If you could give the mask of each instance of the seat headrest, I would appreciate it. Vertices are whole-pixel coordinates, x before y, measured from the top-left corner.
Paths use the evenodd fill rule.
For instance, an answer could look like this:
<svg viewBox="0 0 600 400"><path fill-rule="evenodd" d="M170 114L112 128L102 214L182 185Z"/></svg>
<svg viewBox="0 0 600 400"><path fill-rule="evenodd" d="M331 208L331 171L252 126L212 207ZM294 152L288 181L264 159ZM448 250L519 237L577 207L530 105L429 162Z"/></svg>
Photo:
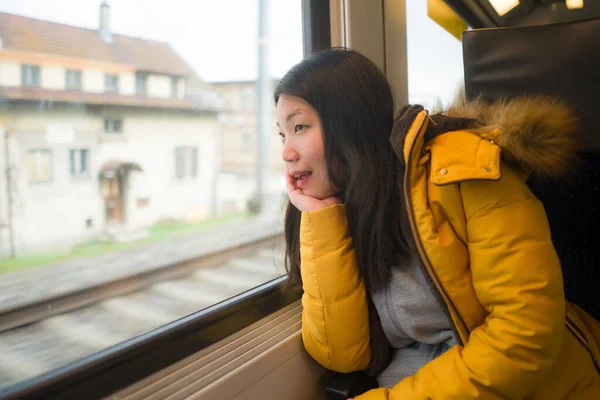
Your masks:
<svg viewBox="0 0 600 400"><path fill-rule="evenodd" d="M573 107L581 121L581 128L577 133L585 151L600 152L600 18L569 23L515 28L485 29L466 31L463 35L463 52L466 96L469 100L479 96L492 100L503 97L509 98L529 94L543 94L554 95L565 101Z"/></svg>

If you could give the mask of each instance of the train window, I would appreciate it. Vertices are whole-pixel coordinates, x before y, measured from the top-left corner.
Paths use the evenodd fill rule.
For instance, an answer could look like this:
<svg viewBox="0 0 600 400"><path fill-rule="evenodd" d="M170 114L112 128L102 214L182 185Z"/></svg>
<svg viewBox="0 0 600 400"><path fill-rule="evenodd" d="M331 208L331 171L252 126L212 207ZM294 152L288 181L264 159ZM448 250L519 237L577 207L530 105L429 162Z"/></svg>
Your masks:
<svg viewBox="0 0 600 400"><path fill-rule="evenodd" d="M137 2L55 0L50 2L4 0L0 6L0 356L0 390L71 363L217 304L284 275L282 236L285 198L283 187L281 146L276 130L272 92L279 78L303 57L301 0L267 1L156 0L144 3L143 19ZM258 153L267 161L257 168ZM257 141L260 134L268 137L265 143Z"/></svg>
<svg viewBox="0 0 600 400"><path fill-rule="evenodd" d="M406 0L407 40L408 82L409 103L414 104L420 104L429 109L447 106L453 99L462 84L463 78L462 43L434 21L428 16L428 2L419 0Z"/></svg>

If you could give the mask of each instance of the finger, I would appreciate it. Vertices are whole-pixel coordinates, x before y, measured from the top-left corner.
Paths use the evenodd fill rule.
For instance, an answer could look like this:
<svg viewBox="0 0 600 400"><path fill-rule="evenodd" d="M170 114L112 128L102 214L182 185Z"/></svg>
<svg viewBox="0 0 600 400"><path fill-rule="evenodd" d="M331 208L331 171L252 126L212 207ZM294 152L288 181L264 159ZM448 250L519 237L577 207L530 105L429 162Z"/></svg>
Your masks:
<svg viewBox="0 0 600 400"><path fill-rule="evenodd" d="M288 193L289 194L290 194L296 190L298 189L295 184L294 178L290 175L288 170L286 169L285 175L286 179L286 186Z"/></svg>

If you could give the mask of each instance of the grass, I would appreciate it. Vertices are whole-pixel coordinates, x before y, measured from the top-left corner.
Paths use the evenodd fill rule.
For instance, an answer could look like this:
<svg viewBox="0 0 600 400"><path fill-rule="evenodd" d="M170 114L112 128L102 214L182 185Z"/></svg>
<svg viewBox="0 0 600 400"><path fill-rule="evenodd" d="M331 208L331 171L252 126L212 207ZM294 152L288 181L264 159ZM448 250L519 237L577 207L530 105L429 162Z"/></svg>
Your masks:
<svg viewBox="0 0 600 400"><path fill-rule="evenodd" d="M176 221L157 224L149 229L150 236L139 241L124 243L118 243L98 241L92 241L80 244L73 247L70 252L55 252L43 254L30 255L26 255L12 259L0 259L0 274L45 266L54 262L70 260L83 257L93 256L97 256L137 247L144 245L202 232L229 222L240 221L250 217L250 213L238 213L226 217L206 220L194 223L176 222Z"/></svg>

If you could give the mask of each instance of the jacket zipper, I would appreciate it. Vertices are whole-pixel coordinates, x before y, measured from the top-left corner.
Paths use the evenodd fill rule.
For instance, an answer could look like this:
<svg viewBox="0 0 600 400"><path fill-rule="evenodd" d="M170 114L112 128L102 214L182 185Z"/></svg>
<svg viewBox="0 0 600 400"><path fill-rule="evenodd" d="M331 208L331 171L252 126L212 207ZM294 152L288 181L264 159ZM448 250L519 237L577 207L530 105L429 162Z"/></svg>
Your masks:
<svg viewBox="0 0 600 400"><path fill-rule="evenodd" d="M567 315L566 320L566 325L568 329L572 332L577 339L586 349L589 353L591 357L596 369L599 374L600 372L600 362L598 358L594 355L592 350L590 347L586 337L579 329L571 319Z"/></svg>
<svg viewBox="0 0 600 400"><path fill-rule="evenodd" d="M408 217L415 246L419 256L419 266L434 290L434 293L441 299L444 306L443 308L447 317L451 324L453 332L459 344L464 345L450 312L448 303L445 299L449 297L443 290L441 286L434 278L431 272L433 270L423 248L414 219L412 204L408 191L410 184L410 170L413 152L414 150L414 141L409 153L404 179L404 195ZM424 120L419 127L418 132L421 130L426 120ZM461 321L466 328L466 324L461 320ZM457 312L458 317L460 317Z"/></svg>

